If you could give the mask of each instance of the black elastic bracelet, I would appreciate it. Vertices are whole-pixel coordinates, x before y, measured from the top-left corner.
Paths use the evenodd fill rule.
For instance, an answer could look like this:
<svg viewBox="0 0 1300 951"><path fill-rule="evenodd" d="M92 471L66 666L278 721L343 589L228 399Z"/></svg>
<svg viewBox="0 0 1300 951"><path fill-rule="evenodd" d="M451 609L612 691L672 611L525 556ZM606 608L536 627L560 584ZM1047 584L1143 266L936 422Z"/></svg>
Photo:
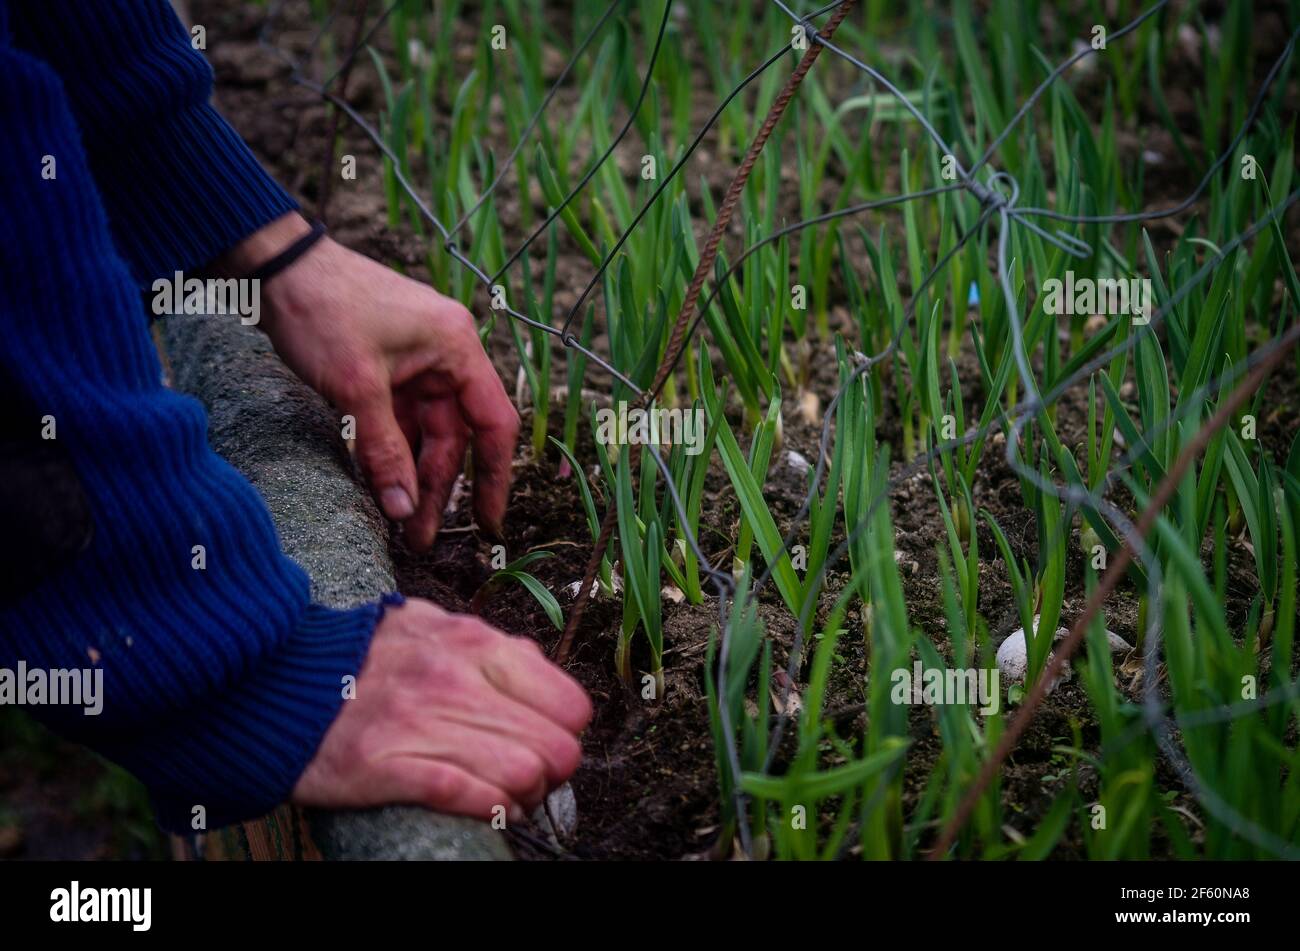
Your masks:
<svg viewBox="0 0 1300 951"><path fill-rule="evenodd" d="M257 268L247 276L247 279L266 282L294 263L326 234L326 225L321 221L317 220L312 223L310 232L298 239L282 252Z"/></svg>

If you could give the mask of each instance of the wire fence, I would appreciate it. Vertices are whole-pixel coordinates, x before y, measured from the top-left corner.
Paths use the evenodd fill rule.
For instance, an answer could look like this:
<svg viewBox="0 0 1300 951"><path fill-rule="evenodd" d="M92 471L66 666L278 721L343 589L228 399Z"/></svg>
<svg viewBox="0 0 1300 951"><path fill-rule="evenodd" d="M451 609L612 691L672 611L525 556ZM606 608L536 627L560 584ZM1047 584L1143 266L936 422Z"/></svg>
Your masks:
<svg viewBox="0 0 1300 951"><path fill-rule="evenodd" d="M745 595L752 605L780 560L795 544L820 490L830 452L832 421L848 389L897 351L924 291L942 274L953 258L995 218L998 223L996 275L1005 303L1023 398L1011 409L953 439L934 444L896 471L871 498L864 514L821 565L809 590L817 591L894 489L951 450L978 442L998 430L1006 433L1006 462L1017 475L1068 506L1093 510L1117 529L1126 549L1147 571L1150 604L1161 603L1161 568L1142 531L1106 495L1161 434L1189 415L1201 418L1205 399L1242 380L1233 397L1249 395L1300 337L1298 322L1201 387L1128 453L1095 490L1047 479L1019 456L1024 429L1065 393L1154 333L1173 308L1238 248L1279 219L1300 199L1299 187L1233 239L1225 243L1138 328L1117 345L1085 362L1043 395L1030 368L1008 257L1008 241L1015 226L1077 258L1091 257L1093 246L1060 228L1048 232L1035 218L1076 226L1144 222L1178 215L1192 208L1239 148L1294 50L1300 29L1293 32L1265 77L1240 128L1191 193L1173 205L1151 211L1069 216L1053 209L1018 206L1020 187L1014 176L990 166L1000 146L1060 76L1099 49L1084 47L1052 69L969 168L919 108L881 72L835 43L830 37L854 0L838 0L802 16L781 0L772 0L811 44L804 57L825 49L869 77L905 109L945 156L952 156L957 179L950 184L852 205L785 226L743 249L696 308L676 347L670 346L656 380L670 376L716 296L746 260L760 249L809 227L942 194L965 190L979 203L979 217L912 290L891 342L876 355L855 354L855 365L825 409L810 487L780 547ZM613 0L574 51L529 120L498 173L456 223L445 226L403 173L403 162L369 121L332 88L401 2L390 2L327 77L312 80L303 64L270 41L285 0L276 0L263 26L259 41L290 67L290 78L344 113L388 159L399 187L441 238L443 249L490 289L582 191L629 133L646 99L675 0L667 0L634 107L617 135L561 201L491 276L461 252L454 239L494 193L576 63L626 0ZM1150 732L1188 790L1208 812L1236 834L1278 857L1300 858L1300 849L1240 814L1199 777L1173 738L1174 730L1225 722L1300 699L1300 680L1257 698L1174 719L1158 695L1161 627L1159 610L1150 610L1143 644L1144 680L1143 721L1107 753ZM637 226L679 173L730 103L751 83L797 48L793 37L753 69L719 103L601 261L560 324L504 307L511 318L559 339L565 348L578 351L646 402L656 397L660 385L644 390L570 332L573 320ZM716 592L719 611L718 696L726 695L735 578L712 566L694 534L669 467L653 443L647 444L678 517L681 533ZM803 653L803 635L817 599L806 597L789 655L783 701L768 741L768 770L786 729ZM742 849L751 851L734 727L725 702L720 707ZM1087 618L1081 618L1020 711L1016 722L1021 730L1078 641ZM937 852L944 855L988 780L987 775L969 791L962 811L941 837ZM1160 0L1108 37L1108 46L1166 9L1170 0ZM594 567L582 582L569 624L574 630L593 587ZM591 562L597 564L609 540L615 503L613 498ZM341 5L331 12L310 43L309 59L336 20ZM993 774L1019 734L1013 723L1012 740L987 760L985 774ZM1227 418L1222 414L1205 425L1204 439ZM831 25L818 27L819 19L838 10ZM1153 506L1139 522L1159 514Z"/></svg>

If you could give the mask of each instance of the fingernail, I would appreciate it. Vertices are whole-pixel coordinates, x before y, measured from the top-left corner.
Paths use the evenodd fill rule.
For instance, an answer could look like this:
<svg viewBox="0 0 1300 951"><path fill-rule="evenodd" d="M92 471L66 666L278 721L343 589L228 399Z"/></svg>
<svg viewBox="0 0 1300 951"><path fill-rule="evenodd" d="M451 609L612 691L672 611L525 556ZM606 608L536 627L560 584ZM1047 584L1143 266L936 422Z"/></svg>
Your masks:
<svg viewBox="0 0 1300 951"><path fill-rule="evenodd" d="M414 514L415 508L413 501L407 492L400 487L394 486L383 490L380 494L380 500L381 506L388 517L394 520L404 520Z"/></svg>

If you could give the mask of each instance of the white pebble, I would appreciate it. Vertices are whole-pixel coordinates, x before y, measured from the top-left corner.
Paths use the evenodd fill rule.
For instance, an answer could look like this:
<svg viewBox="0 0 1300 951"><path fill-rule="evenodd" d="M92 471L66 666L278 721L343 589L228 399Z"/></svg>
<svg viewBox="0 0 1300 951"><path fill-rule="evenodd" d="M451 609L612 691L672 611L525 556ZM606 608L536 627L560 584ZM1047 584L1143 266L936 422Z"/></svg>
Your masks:
<svg viewBox="0 0 1300 951"><path fill-rule="evenodd" d="M996 656L996 663L1002 675L1012 681L1017 682L1023 681L1027 667L1027 646L1024 628L1015 630L999 647ZM1126 652L1132 649L1130 645L1116 634L1107 630L1106 633L1112 653ZM1071 675L1071 669L1067 666L1059 679L1048 688L1050 693L1062 680L1068 680ZM1053 638L1054 643L1065 638L1069 632L1067 628L1062 627L1057 629ZM1034 616L1034 630L1036 634L1040 616Z"/></svg>
<svg viewBox="0 0 1300 951"><path fill-rule="evenodd" d="M793 450L787 450L785 457L786 465L801 475L806 474L811 468L811 464L807 458L798 452Z"/></svg>
<svg viewBox="0 0 1300 951"><path fill-rule="evenodd" d="M570 784L566 782L548 795L543 806L539 806L533 816L534 822L553 839L566 840L572 838L577 828L578 818L576 798Z"/></svg>

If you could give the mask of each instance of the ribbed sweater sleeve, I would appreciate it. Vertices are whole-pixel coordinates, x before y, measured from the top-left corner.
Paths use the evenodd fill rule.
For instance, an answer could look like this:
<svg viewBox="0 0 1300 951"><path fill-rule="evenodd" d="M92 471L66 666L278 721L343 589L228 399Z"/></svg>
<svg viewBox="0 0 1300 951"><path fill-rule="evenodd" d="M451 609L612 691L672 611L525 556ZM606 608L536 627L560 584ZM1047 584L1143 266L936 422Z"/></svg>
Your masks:
<svg viewBox="0 0 1300 951"><path fill-rule="evenodd" d="M309 579L282 552L266 507L248 482L207 447L205 413L196 401L165 389L136 286L115 248L59 77L51 68L6 43L5 0L0 0L0 368L41 416L53 417L56 436L73 461L93 514L94 540L74 561L0 609L0 668L102 669L104 702L100 716L85 716L81 708L28 708L55 729L108 755L141 777L154 796L159 822L171 831L188 831L200 805L210 828L263 813L286 798L343 704L344 678L359 670L382 607L335 611L310 604ZM174 123L153 123L151 168L191 153ZM165 185L153 207L161 208L176 197Z"/></svg>
<svg viewBox="0 0 1300 951"><path fill-rule="evenodd" d="M26 0L10 4L14 45L50 65L62 80L120 253L127 260L137 284L148 287L155 278L199 268L265 224L297 207L297 203L264 171L241 138L209 103L213 79L211 68L166 0Z"/></svg>

